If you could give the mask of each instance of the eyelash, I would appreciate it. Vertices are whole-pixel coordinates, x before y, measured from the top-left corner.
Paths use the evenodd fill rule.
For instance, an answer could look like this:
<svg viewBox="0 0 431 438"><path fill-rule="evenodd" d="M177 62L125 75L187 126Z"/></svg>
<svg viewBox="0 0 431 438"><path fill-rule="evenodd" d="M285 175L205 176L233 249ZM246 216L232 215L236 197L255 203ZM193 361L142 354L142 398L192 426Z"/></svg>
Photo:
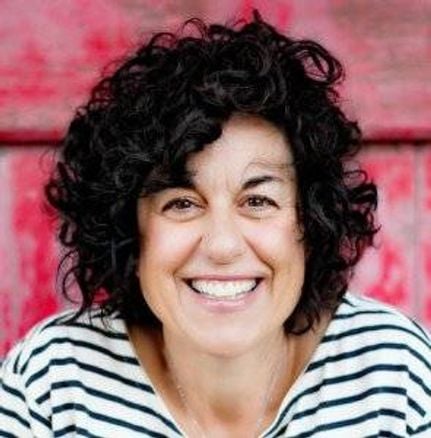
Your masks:
<svg viewBox="0 0 431 438"><path fill-rule="evenodd" d="M263 202L267 205L274 206L276 206L276 203L271 199L265 196L259 195L253 195L247 198L247 201L251 200L249 199L259 200L259 202ZM263 206L261 205L256 207L253 208L258 208Z"/></svg>
<svg viewBox="0 0 431 438"><path fill-rule="evenodd" d="M194 205L194 203L187 198L175 198L167 203L163 208L162 211L170 210L181 203L187 203L191 205ZM178 210L184 210L183 208L179 208Z"/></svg>
<svg viewBox="0 0 431 438"><path fill-rule="evenodd" d="M184 203L188 203L188 207L183 208L177 208L178 211L183 211L192 206L197 204L187 198L175 198L167 203L163 208L162 211L170 210L177 207L182 203L184 207ZM252 200L257 200L261 203L272 206L277 206L277 204L271 199L265 196L259 195L252 195L247 198L245 202ZM258 205L251 208L259 209L263 207L263 205Z"/></svg>

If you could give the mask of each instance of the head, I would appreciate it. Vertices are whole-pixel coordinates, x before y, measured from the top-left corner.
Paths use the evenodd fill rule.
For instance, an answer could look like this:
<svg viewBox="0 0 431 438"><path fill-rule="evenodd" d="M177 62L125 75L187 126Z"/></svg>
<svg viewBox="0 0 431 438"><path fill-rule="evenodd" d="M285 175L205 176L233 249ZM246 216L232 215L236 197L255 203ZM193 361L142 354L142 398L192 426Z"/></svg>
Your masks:
<svg viewBox="0 0 431 438"><path fill-rule="evenodd" d="M118 311L130 322L149 325L178 324L171 317L182 301L169 301L169 290L181 290L191 278L209 273L222 275L253 274L261 284L271 284L277 299L264 308L262 325L272 313L287 332L300 333L309 330L323 312L334 310L346 291L354 268L376 233L373 214L377 203L376 189L361 169L352 167L351 160L360 146L360 131L356 123L348 119L339 107L335 88L342 78L342 66L328 51L313 41L291 39L281 34L255 14L253 21L231 27L205 24L198 20L190 20L184 28L192 30L187 35L157 34L95 87L87 105L79 109L68 130L55 173L46 187L47 199L60 213L60 240L69 250L62 264L68 268L62 286L66 294L71 274L78 283L82 296L81 312L96 302L107 312ZM163 286L168 298L156 303L154 291ZM185 302L184 312L191 311L192 302ZM205 322L201 314L195 324ZM185 322L185 314L177 317Z"/></svg>
<svg viewBox="0 0 431 438"><path fill-rule="evenodd" d="M250 349L254 345L266 345L274 333L282 334L285 317L293 312L299 300L304 279L305 261L304 247L297 211L297 189L291 149L284 134L273 124L259 117L237 113L226 122L219 138L188 159L186 167L189 177L185 183L141 198L138 202L138 225L140 237L140 253L137 271L145 301L175 339L193 343L196 347L219 354L233 354ZM214 298L224 296L224 301Z"/></svg>

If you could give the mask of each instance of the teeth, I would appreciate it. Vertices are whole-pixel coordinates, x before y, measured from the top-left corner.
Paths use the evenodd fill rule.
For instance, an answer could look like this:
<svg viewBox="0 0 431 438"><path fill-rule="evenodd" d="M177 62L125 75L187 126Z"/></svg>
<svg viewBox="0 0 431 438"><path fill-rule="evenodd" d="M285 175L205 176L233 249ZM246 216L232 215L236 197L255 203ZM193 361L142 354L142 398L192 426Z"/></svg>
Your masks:
<svg viewBox="0 0 431 438"><path fill-rule="evenodd" d="M233 298L241 294L249 292L254 289L257 283L256 279L251 280L231 281L224 281L192 280L191 283L192 288L196 290L197 292L214 297Z"/></svg>

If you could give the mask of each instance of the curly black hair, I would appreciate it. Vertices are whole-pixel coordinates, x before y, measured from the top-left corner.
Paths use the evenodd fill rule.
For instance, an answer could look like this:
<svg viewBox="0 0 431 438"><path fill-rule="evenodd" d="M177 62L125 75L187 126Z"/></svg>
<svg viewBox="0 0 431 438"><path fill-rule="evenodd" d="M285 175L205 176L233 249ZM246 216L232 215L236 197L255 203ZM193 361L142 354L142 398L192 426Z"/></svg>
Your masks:
<svg viewBox="0 0 431 438"><path fill-rule="evenodd" d="M307 331L325 310L333 311L346 291L356 265L378 231L374 215L377 204L377 190L363 169L351 163L361 144L361 132L356 122L349 120L340 108L336 87L343 78L343 67L326 49L314 41L294 39L281 34L255 11L252 20L231 25L207 24L198 19L187 20L179 34L157 33L112 73L96 85L87 104L78 109L65 137L55 169L45 188L47 199L59 215L59 238L66 250L58 271L63 273L61 287L67 297L72 278L78 283L82 298L77 315L96 304L105 315L117 311L130 323L161 325L145 302L135 273L139 254L139 239L137 223L137 198L180 184L184 180L186 159L220 137L224 123L235 113L255 115L273 123L286 135L293 153L298 185L298 209L306 253L305 279L300 300L294 312L285 322L286 332L301 333Z"/></svg>

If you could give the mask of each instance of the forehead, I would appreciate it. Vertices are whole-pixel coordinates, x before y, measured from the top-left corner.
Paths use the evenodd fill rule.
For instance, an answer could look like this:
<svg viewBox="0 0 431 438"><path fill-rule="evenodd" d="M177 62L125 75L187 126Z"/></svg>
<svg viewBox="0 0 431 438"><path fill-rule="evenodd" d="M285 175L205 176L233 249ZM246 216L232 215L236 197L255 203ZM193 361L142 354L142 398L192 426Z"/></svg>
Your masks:
<svg viewBox="0 0 431 438"><path fill-rule="evenodd" d="M261 118L247 115L234 115L223 127L222 134L217 140L209 145L203 150L190 158L187 167L194 179L204 175L207 176L216 173L220 175L232 174L241 177L248 173L259 171L268 171L272 173L281 173L285 174L292 169L293 160L291 150L284 134L273 124Z"/></svg>

